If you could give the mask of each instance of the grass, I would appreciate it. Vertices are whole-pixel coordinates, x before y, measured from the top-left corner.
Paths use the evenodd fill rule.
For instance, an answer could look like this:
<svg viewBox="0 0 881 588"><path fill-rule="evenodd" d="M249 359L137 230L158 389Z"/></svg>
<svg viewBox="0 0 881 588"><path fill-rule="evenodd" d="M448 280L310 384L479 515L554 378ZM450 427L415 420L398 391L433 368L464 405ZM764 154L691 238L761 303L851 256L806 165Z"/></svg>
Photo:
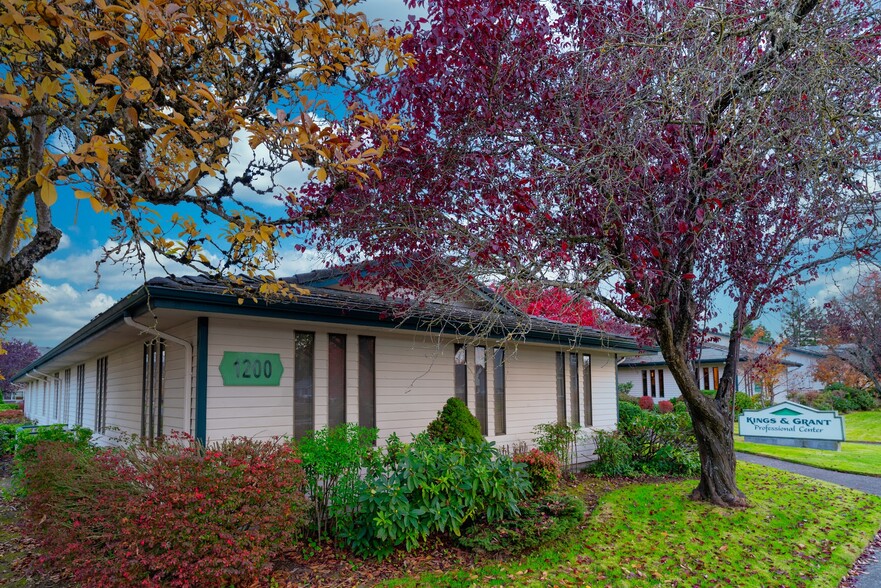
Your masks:
<svg viewBox="0 0 881 588"><path fill-rule="evenodd" d="M881 445L842 442L840 451L833 451L794 447L777 446L744 442L735 438L735 450L784 460L820 468L850 473L877 476L881 476Z"/></svg>
<svg viewBox="0 0 881 588"><path fill-rule="evenodd" d="M869 441L881 443L881 410L849 413L844 415L845 421L845 437L850 441Z"/></svg>
<svg viewBox="0 0 881 588"><path fill-rule="evenodd" d="M695 481L630 486L606 495L583 528L568 539L515 562L491 564L477 569L397 580L391 585L410 586L417 585L470 586L474 585L583 586L755 586L781 585L815 587L836 586L881 525L881 498L777 470L743 463L738 465L738 483L753 505L750 509L730 510L688 500L687 496Z"/></svg>

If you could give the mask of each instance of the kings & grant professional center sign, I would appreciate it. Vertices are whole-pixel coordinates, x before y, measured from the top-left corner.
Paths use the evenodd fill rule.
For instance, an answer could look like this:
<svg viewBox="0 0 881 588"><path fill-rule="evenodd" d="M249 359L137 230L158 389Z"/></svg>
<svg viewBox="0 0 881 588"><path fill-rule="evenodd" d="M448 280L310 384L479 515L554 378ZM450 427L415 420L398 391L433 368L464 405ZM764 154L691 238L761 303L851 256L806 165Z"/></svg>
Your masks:
<svg viewBox="0 0 881 588"><path fill-rule="evenodd" d="M739 418L739 432L747 442L834 450L838 450L840 442L844 440L844 419L834 411L821 411L789 401L784 402L761 410L745 410Z"/></svg>

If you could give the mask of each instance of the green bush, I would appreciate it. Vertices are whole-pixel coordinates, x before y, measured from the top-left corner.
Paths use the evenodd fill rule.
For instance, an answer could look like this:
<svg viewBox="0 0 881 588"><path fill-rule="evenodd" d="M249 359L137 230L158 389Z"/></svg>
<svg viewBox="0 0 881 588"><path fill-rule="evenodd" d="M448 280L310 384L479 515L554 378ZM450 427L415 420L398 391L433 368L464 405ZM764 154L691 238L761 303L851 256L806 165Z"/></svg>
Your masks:
<svg viewBox="0 0 881 588"><path fill-rule="evenodd" d="M735 394L735 403L734 401L735 414L739 415L743 413L744 410L755 410L763 407L763 403L760 396L751 396L746 393L737 391Z"/></svg>
<svg viewBox="0 0 881 588"><path fill-rule="evenodd" d="M623 422L627 423L638 417L643 410L635 403L618 402L618 415L619 423Z"/></svg>
<svg viewBox="0 0 881 588"><path fill-rule="evenodd" d="M485 520L491 524L519 513L517 504L530 491L525 467L500 454L493 445L484 441L471 443L461 439L449 442L435 440L421 434L401 451L396 461L389 467L379 468L360 482L361 489L354 525L350 528L338 530L341 537L353 551L363 556L385 557L400 546L413 550L432 533L443 532L459 535L464 525L474 520Z"/></svg>
<svg viewBox="0 0 881 588"><path fill-rule="evenodd" d="M13 410L21 410L21 406L17 403L8 403L0 402L0 411Z"/></svg>
<svg viewBox="0 0 881 588"><path fill-rule="evenodd" d="M562 473L561 465L557 457L553 454L543 452L537 449L533 449L526 453L515 455L513 459L515 463L523 463L526 468L533 494L537 495L544 494L556 488L559 484Z"/></svg>
<svg viewBox="0 0 881 588"><path fill-rule="evenodd" d="M569 423L545 423L534 426L533 431L535 435L534 442L540 451L553 454L557 457L564 471L568 471L572 465L576 450L577 438L581 425Z"/></svg>
<svg viewBox="0 0 881 588"><path fill-rule="evenodd" d="M872 393L866 390L845 386L841 384L831 384L820 392L812 391L788 395L792 401L820 410L835 410L842 413L856 411L871 410L876 407L876 401Z"/></svg>
<svg viewBox="0 0 881 588"><path fill-rule="evenodd" d="M465 530L459 540L461 546L478 551L507 553L513 555L554 540L576 528L583 521L585 510L584 503L575 496L560 494L552 494L521 502L519 506L520 514L517 518L507 519L490 524L486 523L472 525Z"/></svg>
<svg viewBox="0 0 881 588"><path fill-rule="evenodd" d="M452 442L463 439L471 443L480 443L486 440L481 433L480 423L471 413L463 401L452 396L439 412L437 418L428 425L427 432L431 439L446 442Z"/></svg>
<svg viewBox="0 0 881 588"><path fill-rule="evenodd" d="M23 425L17 424L0 424L0 457L14 454L15 450L15 441L18 429Z"/></svg>
<svg viewBox="0 0 881 588"><path fill-rule="evenodd" d="M307 493L311 500L313 525L319 539L325 534L332 531L331 525L350 527L353 523L352 511L357 504L361 469L372 464L378 431L374 428L363 428L351 423L346 423L330 429L324 428L314 432L299 441L298 446L307 482Z"/></svg>
<svg viewBox="0 0 881 588"><path fill-rule="evenodd" d="M92 430L81 427L67 428L61 424L35 427L24 427L18 426L15 439L15 464L14 477L18 491L23 492L28 491L21 484L24 477L26 468L37 456L36 447L45 442L55 442L65 444L79 451L87 452L91 449L90 442L92 435Z"/></svg>
<svg viewBox="0 0 881 588"><path fill-rule="evenodd" d="M595 453L599 459L591 465L591 471L597 475L616 476L631 476L634 472L634 468L632 452L628 444L616 430L611 432L598 430L594 434L596 445Z"/></svg>

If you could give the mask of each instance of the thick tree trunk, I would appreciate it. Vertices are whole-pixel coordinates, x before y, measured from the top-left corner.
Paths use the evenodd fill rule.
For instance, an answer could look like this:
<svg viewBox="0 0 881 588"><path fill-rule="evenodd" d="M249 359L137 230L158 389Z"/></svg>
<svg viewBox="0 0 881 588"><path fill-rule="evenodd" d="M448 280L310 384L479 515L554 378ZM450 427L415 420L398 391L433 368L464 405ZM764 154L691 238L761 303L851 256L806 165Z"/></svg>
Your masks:
<svg viewBox="0 0 881 588"><path fill-rule="evenodd" d="M664 357L687 405L692 421L701 462L701 474L699 484L691 494L691 498L727 507L745 507L749 505L744 493L737 486L735 477L736 463L733 441L733 414L734 380L739 352L739 337L730 344L725 367L715 399L705 395L701 391L689 361L684 344L678 346L670 331L660 330L658 340Z"/></svg>

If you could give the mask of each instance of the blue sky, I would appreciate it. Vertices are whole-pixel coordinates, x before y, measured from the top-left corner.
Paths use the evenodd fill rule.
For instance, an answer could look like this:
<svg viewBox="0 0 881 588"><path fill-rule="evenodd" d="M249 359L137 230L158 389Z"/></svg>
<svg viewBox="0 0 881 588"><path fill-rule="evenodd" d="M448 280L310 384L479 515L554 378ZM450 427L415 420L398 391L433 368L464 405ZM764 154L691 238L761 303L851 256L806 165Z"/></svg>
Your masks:
<svg viewBox="0 0 881 588"><path fill-rule="evenodd" d="M48 301L37 308L28 327L11 329L6 337L29 340L42 347L55 346L98 314L143 283L144 275L130 265L104 263L96 274L96 262L100 259L112 233L109 214L94 212L87 202L74 200L71 195L61 195L53 210L57 225L64 233L59 250L38 264L39 290ZM853 265L837 269L821 282L804 289L804 294L822 301L838 294L836 283L851 284L858 270ZM407 10L401 0L367 0L360 7L372 19L381 19L385 22L406 19ZM298 255L292 251L285 256L279 274L287 275L320 267L320 257L313 252ZM776 335L781 329L779 315L770 313L760 320ZM148 262L146 268L147 278L163 274L156 262ZM293 172L286 180L292 186L306 179L306 172ZM718 322L727 322L730 311L722 305ZM189 273L185 268L170 267L170 271L179 275ZM279 203L263 199L260 205L280 207Z"/></svg>

